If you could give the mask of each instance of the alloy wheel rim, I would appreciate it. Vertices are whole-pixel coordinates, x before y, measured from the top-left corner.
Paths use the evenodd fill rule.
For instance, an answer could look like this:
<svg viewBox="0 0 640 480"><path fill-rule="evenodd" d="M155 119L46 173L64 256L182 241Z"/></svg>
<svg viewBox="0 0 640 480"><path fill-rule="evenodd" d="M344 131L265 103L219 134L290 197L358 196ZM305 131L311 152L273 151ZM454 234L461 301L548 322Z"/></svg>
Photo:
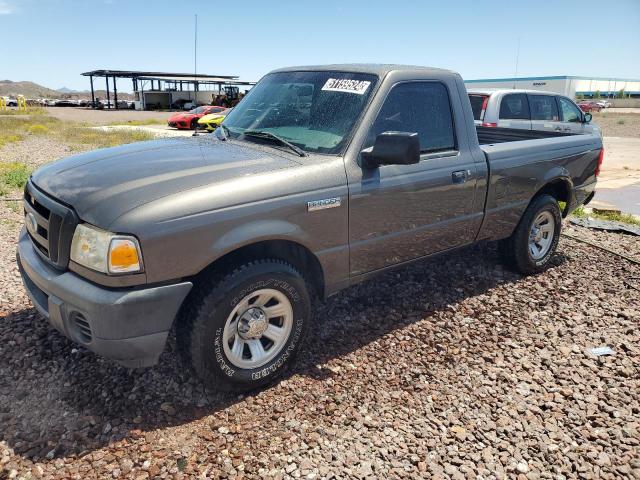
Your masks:
<svg viewBox="0 0 640 480"><path fill-rule="evenodd" d="M555 230L555 225L554 218L551 212L547 211L543 211L537 216L531 226L528 245L530 255L535 260L539 260L545 256L549 251L553 242Z"/></svg>
<svg viewBox="0 0 640 480"><path fill-rule="evenodd" d="M272 289L259 289L245 296L234 308L227 318L223 332L223 347L226 357L234 366L244 369L253 369L261 367L275 358L285 345L290 335L293 324L293 308L287 296L278 290Z"/></svg>

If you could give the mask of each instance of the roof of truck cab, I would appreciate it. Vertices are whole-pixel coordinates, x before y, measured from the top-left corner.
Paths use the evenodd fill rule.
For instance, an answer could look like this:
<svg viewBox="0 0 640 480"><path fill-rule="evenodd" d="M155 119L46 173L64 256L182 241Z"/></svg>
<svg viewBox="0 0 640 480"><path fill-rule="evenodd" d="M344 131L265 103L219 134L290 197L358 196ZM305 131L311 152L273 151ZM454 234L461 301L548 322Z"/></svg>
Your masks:
<svg viewBox="0 0 640 480"><path fill-rule="evenodd" d="M334 71L375 74L379 76L383 76L390 72L395 71L414 72L422 74L457 74L457 72L450 70L430 67L410 65L390 64L361 64L354 63L350 64L340 64L318 65L298 66L282 68L274 70L269 73L280 72L303 71Z"/></svg>

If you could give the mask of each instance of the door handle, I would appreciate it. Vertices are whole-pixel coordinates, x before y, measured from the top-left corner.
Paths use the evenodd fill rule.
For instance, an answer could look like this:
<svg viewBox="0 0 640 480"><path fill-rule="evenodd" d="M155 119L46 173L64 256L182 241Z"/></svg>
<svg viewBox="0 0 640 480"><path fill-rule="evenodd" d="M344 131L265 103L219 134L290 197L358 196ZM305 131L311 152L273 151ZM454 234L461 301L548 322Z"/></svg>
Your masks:
<svg viewBox="0 0 640 480"><path fill-rule="evenodd" d="M452 183L456 184L465 183L467 179L471 177L471 171L469 170L458 170L460 171L456 171L452 172Z"/></svg>

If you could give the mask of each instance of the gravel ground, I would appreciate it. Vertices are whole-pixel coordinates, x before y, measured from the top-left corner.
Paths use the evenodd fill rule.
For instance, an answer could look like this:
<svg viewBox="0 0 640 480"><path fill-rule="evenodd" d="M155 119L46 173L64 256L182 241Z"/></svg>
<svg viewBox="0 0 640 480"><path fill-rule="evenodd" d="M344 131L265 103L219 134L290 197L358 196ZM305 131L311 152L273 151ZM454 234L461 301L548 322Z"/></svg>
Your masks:
<svg viewBox="0 0 640 480"><path fill-rule="evenodd" d="M59 140L39 135L29 135L22 141L6 145L0 149L0 162L18 162L27 164L30 168L35 168L39 166L70 155L94 148L90 146L75 146L72 148L68 145L62 144Z"/></svg>
<svg viewBox="0 0 640 480"><path fill-rule="evenodd" d="M0 230L0 478L299 478L640 478L640 330L640 266L564 237L551 269L539 276L524 278L502 269L492 245L478 246L395 272L340 293L321 308L306 349L288 378L252 395L236 397L205 391L175 354L173 339L157 367L129 372L74 345L51 328L32 308L21 286L14 256L21 215L2 205ZM640 258L639 238L570 227L569 232ZM607 344L615 354L596 358L586 349Z"/></svg>

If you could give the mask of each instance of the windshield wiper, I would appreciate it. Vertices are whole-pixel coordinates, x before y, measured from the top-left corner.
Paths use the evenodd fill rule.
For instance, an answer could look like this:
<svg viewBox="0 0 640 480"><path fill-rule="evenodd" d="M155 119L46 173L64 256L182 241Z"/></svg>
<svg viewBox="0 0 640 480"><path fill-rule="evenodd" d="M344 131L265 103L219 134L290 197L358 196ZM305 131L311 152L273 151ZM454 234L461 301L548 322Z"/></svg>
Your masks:
<svg viewBox="0 0 640 480"><path fill-rule="evenodd" d="M254 137L274 140L283 145L289 148L301 157L306 157L307 153L303 150L290 142L270 132L266 131L252 130L242 132L242 135Z"/></svg>

